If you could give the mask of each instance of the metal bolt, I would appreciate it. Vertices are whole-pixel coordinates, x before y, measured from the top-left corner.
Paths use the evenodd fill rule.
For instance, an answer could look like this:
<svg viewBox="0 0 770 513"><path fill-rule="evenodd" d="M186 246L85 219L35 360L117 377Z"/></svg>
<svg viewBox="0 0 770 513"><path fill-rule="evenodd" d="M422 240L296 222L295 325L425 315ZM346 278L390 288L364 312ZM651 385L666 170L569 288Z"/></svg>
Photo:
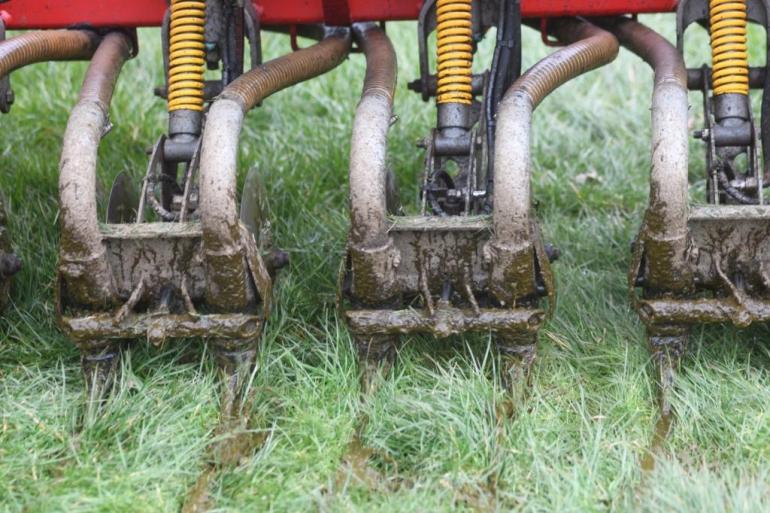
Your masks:
<svg viewBox="0 0 770 513"><path fill-rule="evenodd" d="M709 139L710 135L710 130L708 129L703 129L701 130L696 130L693 134L695 138L705 140Z"/></svg>

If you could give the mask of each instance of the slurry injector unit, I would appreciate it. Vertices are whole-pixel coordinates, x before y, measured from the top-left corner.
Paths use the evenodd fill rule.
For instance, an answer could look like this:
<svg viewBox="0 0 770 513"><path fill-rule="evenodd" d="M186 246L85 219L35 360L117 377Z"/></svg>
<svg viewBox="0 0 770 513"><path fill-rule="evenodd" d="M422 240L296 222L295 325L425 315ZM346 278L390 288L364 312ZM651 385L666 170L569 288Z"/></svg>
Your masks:
<svg viewBox="0 0 770 513"><path fill-rule="evenodd" d="M121 343L130 339L204 338L211 346L234 391L253 364L258 338L269 311L275 274L288 256L271 245L258 174L248 174L242 191L237 191L237 152L244 115L274 92L332 70L356 50L367 61L363 92L354 117L349 163L350 231L340 274L340 303L364 366L390 360L399 335L422 333L440 338L472 331L491 333L506 365L505 380L524 379L534 357L538 330L554 305L555 292L550 263L558 252L545 242L532 211L531 158L533 111L548 94L578 75L613 61L620 44L645 59L654 69L650 203L634 247L628 285L667 385L683 350L690 325L727 322L739 327L770 320L770 215L763 193L770 181L770 127L770 76L764 67L750 67L747 27L752 22L765 31L770 23L770 2L721 0L429 0L173 0L99 1L7 0L0 5L0 111L7 112L13 99L8 73L30 63L55 60L91 59L83 86L65 132L60 167L60 247L56 302L61 326L81 350L90 385L103 385L115 372ZM165 84L157 90L168 106L168 127L159 131L135 200L126 175L116 178L103 223L97 212L96 172L98 145L109 128L110 100L123 63L137 53L136 27L161 26ZM420 142L425 166L415 172L421 194L413 210L399 208L396 179L388 167L387 134L393 120L397 59L384 22L416 19L419 76L408 87L436 105L436 121ZM264 29L313 37L317 44L262 63L260 35ZM532 27L557 49L522 74L522 26ZM710 32L711 61L686 65L683 59L687 29L697 23ZM635 20L636 13L676 12L676 45ZM0 231L0 293L20 266L3 227ZM706 154L706 174L689 179L688 139L693 135L702 141ZM691 135L688 126L688 89L703 92L704 126ZM475 66L477 43L494 27L496 41L490 62ZM750 100L750 89L763 89L758 118ZM5 39L5 31L35 29ZM205 69L216 71L216 80L204 77Z"/></svg>
<svg viewBox="0 0 770 513"><path fill-rule="evenodd" d="M354 337L362 365L371 370L391 359L400 334L424 333L439 338L467 332L491 332L503 362L502 380L508 386L525 382L535 354L538 330L556 301L550 263L557 253L553 247L545 244L532 210L531 179L532 112L549 93L578 75L613 61L619 49L616 37L587 20L561 16L571 14L611 14L633 10L627 3L533 2L438 0L421 4L418 14L419 77L408 85L425 100L436 99L437 120L419 144L424 154L424 166L420 173L420 210L412 215L401 215L394 178L387 167L387 133L391 122L396 71L395 53L383 30L375 25L353 25L353 37L366 57L367 69L363 93L355 115L350 158L350 229L346 258L341 274L341 294L346 319ZM522 24L530 23L562 47L521 74ZM472 72L477 43L491 27L496 27L496 47L485 72ZM435 31L435 70L429 69L429 35Z"/></svg>
<svg viewBox="0 0 770 513"><path fill-rule="evenodd" d="M770 181L770 76L764 67L749 67L748 25L753 22L765 35L770 24L770 3L764 1L680 0L676 8L676 47L643 25L631 20L605 20L602 25L616 35L621 44L647 61L654 68L655 82L652 103L652 160L649 203L636 243L628 282L636 308L647 329L649 342L661 373L664 415L670 411L666 393L673 384L674 371L685 348L691 325L720 322L742 328L758 322L770 322L770 212L763 194ZM687 29L695 23L707 29L710 37L711 63L693 63L688 68L683 60ZM688 139L691 135L702 141L705 152L705 173L700 172L689 182ZM690 135L688 125L688 91L702 91L703 126ZM751 89L762 89L760 116L756 119L749 93ZM758 49L758 54L767 57L767 46Z"/></svg>

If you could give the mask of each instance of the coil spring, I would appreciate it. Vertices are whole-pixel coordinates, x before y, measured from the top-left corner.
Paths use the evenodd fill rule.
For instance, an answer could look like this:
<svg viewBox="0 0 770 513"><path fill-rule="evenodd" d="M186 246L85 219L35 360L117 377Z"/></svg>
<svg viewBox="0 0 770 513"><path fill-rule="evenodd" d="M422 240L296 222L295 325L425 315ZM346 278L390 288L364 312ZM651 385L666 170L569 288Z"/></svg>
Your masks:
<svg viewBox="0 0 770 513"><path fill-rule="evenodd" d="M712 73L713 89L715 95L734 93L747 95L749 91L748 68L746 1L724 0L710 0L709 4L710 24L710 38L713 69Z"/></svg>
<svg viewBox="0 0 770 513"><path fill-rule="evenodd" d="M172 0L171 7L169 54L168 107L169 112L185 109L202 112L204 104L205 33L205 0Z"/></svg>
<svg viewBox="0 0 770 513"><path fill-rule="evenodd" d="M473 56L472 37L472 0L437 0L436 8L437 24L437 67L438 71L437 92L437 104L451 103L472 104L472 60Z"/></svg>

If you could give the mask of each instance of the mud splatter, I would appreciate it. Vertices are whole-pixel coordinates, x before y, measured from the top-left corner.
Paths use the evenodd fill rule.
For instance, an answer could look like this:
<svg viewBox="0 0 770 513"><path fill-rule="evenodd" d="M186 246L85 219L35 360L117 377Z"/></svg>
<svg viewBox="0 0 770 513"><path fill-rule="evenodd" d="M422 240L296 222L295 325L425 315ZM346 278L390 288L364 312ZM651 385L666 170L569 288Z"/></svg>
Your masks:
<svg viewBox="0 0 770 513"><path fill-rule="evenodd" d="M670 412L663 412L656 423L651 443L649 447L641 461L640 466L643 473L647 474L654 470L657 458L660 454L670 431L674 415Z"/></svg>
<svg viewBox="0 0 770 513"><path fill-rule="evenodd" d="M671 396L674 390L676 379L676 368L678 367L681 351L676 352L673 356L668 352L659 352L654 355L659 376L658 400L660 416L657 420L650 445L640 463L642 473L647 474L654 470L657 459L660 455L670 432L674 417L673 407L671 403Z"/></svg>
<svg viewBox="0 0 770 513"><path fill-rule="evenodd" d="M208 511L212 508L213 504L210 497L210 485L212 480L215 476L217 470L214 466L209 466L199 477L194 485L189 490L184 504L180 513L202 513Z"/></svg>
<svg viewBox="0 0 770 513"><path fill-rule="evenodd" d="M237 414L224 412L217 427L214 432L213 439L207 450L207 463L193 486L189 489L181 510L182 513L201 513L211 510L214 505L211 495L211 487L219 475L243 463L254 455L256 451L264 445L269 433L265 431L255 430L252 425L253 397L244 408L233 407L227 411L241 411Z"/></svg>
<svg viewBox="0 0 770 513"><path fill-rule="evenodd" d="M390 457L368 446L362 441L360 433L356 433L350 441L342 458L341 464L337 472L335 480L336 489L341 490L351 485L360 486L372 491L391 492L399 488L403 482L394 472L396 477L389 478L372 465L373 459L377 457L395 463Z"/></svg>

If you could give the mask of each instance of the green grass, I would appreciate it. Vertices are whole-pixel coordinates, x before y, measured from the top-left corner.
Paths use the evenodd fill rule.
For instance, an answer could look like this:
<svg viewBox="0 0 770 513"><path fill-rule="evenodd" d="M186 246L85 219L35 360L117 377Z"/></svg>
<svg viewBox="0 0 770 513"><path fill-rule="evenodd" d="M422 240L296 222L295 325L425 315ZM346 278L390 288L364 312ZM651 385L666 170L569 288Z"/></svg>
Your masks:
<svg viewBox="0 0 770 513"><path fill-rule="evenodd" d="M654 472L643 476L639 463L650 440L656 416L655 385L641 325L628 303L625 282L630 243L641 218L648 193L650 72L642 61L623 51L615 64L572 82L545 101L534 117L534 190L545 236L564 254L556 264L559 300L555 317L544 327L529 400L515 418L499 424L493 408L501 393L491 377L494 363L487 336L468 336L438 342L420 338L406 339L392 375L367 403L359 403L356 365L350 339L334 308L336 274L345 243L347 162L352 117L363 80L363 58L356 54L330 74L276 95L250 114L242 140L241 170L256 166L264 173L277 244L291 253L291 267L283 272L252 385L259 398L254 420L269 434L262 449L216 479L212 494L220 511L627 511L758 511L770 509L770 354L765 327L742 332L724 328L695 329L673 402L679 417ZM158 349L138 341L125 356L123 378L102 414L81 419L84 396L77 351L56 328L53 289L57 239L57 160L69 109L74 105L85 64L39 64L13 74L18 103L2 121L0 187L5 195L15 241L25 262L11 304L0 322L0 511L176 511L204 465L207 444L218 419L218 383L215 369L200 342L170 342ZM146 151L165 127L164 103L151 95L161 78L158 31L141 31L141 55L126 66L111 110L115 128L102 144L100 178L104 191L118 172L128 169L137 182L145 170ZM436 111L404 86L418 74L414 24L390 24L389 29L398 50L401 70L389 153L406 201L414 201L423 157L413 144L430 128ZM371 471L383 478L358 483L341 463L359 417L370 417L361 439L372 451ZM535 32L527 30L524 62L530 64L547 53ZM266 35L265 52L269 58L289 51L286 37ZM702 176L703 147L693 141L693 179ZM646 19L672 38L673 16ZM702 34L691 47L694 64L708 55ZM700 95L691 96L693 126L700 124ZM595 171L601 181L578 185L576 175ZM487 59L492 45L488 40L480 52Z"/></svg>

